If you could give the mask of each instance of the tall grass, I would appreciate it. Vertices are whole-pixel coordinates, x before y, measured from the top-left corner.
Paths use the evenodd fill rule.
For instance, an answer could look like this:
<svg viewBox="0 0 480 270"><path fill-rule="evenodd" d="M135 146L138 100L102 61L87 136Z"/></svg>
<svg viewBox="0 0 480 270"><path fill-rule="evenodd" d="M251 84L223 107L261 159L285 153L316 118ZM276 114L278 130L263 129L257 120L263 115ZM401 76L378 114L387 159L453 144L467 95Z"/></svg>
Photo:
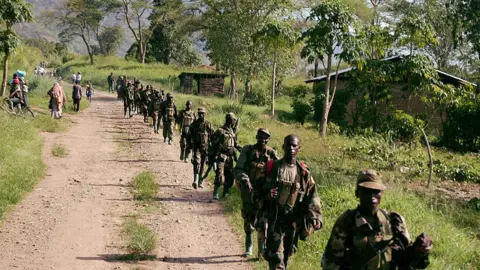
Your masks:
<svg viewBox="0 0 480 270"><path fill-rule="evenodd" d="M42 178L45 168L45 166L41 158L43 142L32 122L8 116L0 112L0 122L3 126L0 130L0 219L10 207L19 202L25 193L31 191L36 183Z"/></svg>
<svg viewBox="0 0 480 270"><path fill-rule="evenodd" d="M156 247L156 239L155 235L146 225L138 223L137 218L128 218L123 225L124 232L127 237L127 248L131 255L141 258L150 254Z"/></svg>
<svg viewBox="0 0 480 270"><path fill-rule="evenodd" d="M158 192L160 186L156 183L154 174L150 171L144 171L135 176L131 184L133 189L134 199L137 200L142 200L144 201L149 200L153 200Z"/></svg>

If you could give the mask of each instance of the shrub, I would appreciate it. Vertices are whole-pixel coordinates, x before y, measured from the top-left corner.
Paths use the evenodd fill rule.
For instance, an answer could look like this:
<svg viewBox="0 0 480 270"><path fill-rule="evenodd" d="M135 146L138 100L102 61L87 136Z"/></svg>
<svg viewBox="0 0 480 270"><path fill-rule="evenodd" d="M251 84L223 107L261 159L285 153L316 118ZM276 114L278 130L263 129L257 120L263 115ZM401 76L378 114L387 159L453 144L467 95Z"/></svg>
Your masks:
<svg viewBox="0 0 480 270"><path fill-rule="evenodd" d="M387 129L391 134L393 140L402 142L407 143L412 143L418 140L421 133L420 128L424 126L424 121L417 119L410 115L405 113L401 110L397 110L388 124Z"/></svg>
<svg viewBox="0 0 480 270"><path fill-rule="evenodd" d="M244 102L247 104L259 106L265 106L270 103L271 99L269 90L259 87L255 88L257 89L251 91L248 95L245 96Z"/></svg>
<svg viewBox="0 0 480 270"><path fill-rule="evenodd" d="M354 138L355 143L350 146L345 148L344 151L347 155L353 158L360 158L367 161L370 161L375 168L380 169L393 169L397 163L397 148L395 144L391 143L389 134L383 135L374 133L369 136L358 136Z"/></svg>
<svg viewBox="0 0 480 270"><path fill-rule="evenodd" d="M478 151L480 148L480 125L476 124L480 118L480 107L478 103L469 103L449 107L447 110L447 119L443 126L442 136L440 140L441 144L451 149L459 151Z"/></svg>
<svg viewBox="0 0 480 270"><path fill-rule="evenodd" d="M339 125L338 125L333 122L328 122L327 127L327 134L332 135L339 135L341 133L341 129Z"/></svg>
<svg viewBox="0 0 480 270"><path fill-rule="evenodd" d="M139 224L135 218L130 218L125 221L124 226L124 233L126 233L128 237L127 247L130 253L134 255L142 256L147 255L155 249L156 245L156 240L155 235L147 226L143 224Z"/></svg>
<svg viewBox="0 0 480 270"><path fill-rule="evenodd" d="M293 110L293 114L295 118L295 120L303 125L305 122L307 117L313 112L313 108L311 106L309 102L303 99L294 99L292 102L291 106Z"/></svg>

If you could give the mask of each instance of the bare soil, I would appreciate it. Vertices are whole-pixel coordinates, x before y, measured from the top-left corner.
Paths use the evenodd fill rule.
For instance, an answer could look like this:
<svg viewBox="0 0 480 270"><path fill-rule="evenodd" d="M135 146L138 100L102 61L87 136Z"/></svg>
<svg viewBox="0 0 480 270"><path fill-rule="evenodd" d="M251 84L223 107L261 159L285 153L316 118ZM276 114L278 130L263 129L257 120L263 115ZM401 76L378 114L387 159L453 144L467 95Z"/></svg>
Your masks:
<svg viewBox="0 0 480 270"><path fill-rule="evenodd" d="M153 129L143 122L142 116L138 115L131 119L123 119L123 104L112 95L95 92L91 106L82 113L69 117L74 124L67 133L43 133L45 140L43 158L48 167L45 179L6 217L0 227L0 269L252 269L245 259L240 257L242 250L242 238L235 233L225 217L220 203L211 201L211 191L209 186L201 190L194 190L190 187L192 180L192 164L179 161L178 136L172 145L164 144L161 135L153 134ZM155 258L147 261L133 262L118 260L118 255L126 254L125 237L122 233L122 224L126 218L133 215L153 230L157 237L157 248L154 252ZM147 204L133 201L128 183L135 175L144 170L153 171L161 188L155 202ZM68 156L63 158L52 156L51 149L54 144L64 144L68 151Z"/></svg>

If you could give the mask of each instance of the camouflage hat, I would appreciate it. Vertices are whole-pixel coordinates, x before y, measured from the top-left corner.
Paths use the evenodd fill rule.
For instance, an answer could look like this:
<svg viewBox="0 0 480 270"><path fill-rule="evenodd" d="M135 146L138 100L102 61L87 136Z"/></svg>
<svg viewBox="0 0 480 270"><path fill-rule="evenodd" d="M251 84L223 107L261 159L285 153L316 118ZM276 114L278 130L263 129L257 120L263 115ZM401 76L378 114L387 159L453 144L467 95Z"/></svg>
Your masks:
<svg viewBox="0 0 480 270"><path fill-rule="evenodd" d="M169 98L173 97L171 93L167 93L166 97L167 95L167 98Z"/></svg>
<svg viewBox="0 0 480 270"><path fill-rule="evenodd" d="M257 132L257 134L259 133L263 133L269 136L271 136L271 131L270 133L269 129L265 128L259 128Z"/></svg>
<svg viewBox="0 0 480 270"><path fill-rule="evenodd" d="M199 107L198 109L198 113L206 113L206 109L203 107Z"/></svg>
<svg viewBox="0 0 480 270"><path fill-rule="evenodd" d="M236 117L234 113L231 112L226 114L226 119L230 119L228 118L232 119L236 119Z"/></svg>
<svg viewBox="0 0 480 270"><path fill-rule="evenodd" d="M373 170L368 169L370 170L365 170L360 172L357 177L357 186L366 188L371 189L380 190L384 190L387 188L386 187L383 183L381 175L380 175L377 171Z"/></svg>

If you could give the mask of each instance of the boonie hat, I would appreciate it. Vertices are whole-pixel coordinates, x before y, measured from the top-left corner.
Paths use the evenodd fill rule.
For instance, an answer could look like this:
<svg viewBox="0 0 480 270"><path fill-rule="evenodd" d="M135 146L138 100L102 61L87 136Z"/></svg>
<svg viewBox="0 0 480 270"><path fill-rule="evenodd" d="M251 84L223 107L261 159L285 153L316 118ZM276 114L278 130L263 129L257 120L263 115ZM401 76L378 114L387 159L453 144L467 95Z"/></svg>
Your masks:
<svg viewBox="0 0 480 270"><path fill-rule="evenodd" d="M257 132L258 133L263 133L269 136L271 136L271 132L266 128L259 128Z"/></svg>
<svg viewBox="0 0 480 270"><path fill-rule="evenodd" d="M358 186L370 189L380 190L384 190L387 188L386 187L383 183L381 175L380 175L377 171L373 170L368 169L370 170L365 170L360 172L357 177L357 186Z"/></svg>

